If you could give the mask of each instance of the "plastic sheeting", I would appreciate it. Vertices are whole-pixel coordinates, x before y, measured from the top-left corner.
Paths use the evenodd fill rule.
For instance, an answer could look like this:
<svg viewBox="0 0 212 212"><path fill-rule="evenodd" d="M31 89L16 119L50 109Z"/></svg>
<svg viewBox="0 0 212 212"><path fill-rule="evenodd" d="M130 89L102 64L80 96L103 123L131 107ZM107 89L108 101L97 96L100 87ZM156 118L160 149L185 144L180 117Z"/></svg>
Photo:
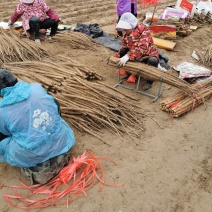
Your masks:
<svg viewBox="0 0 212 212"><path fill-rule="evenodd" d="M107 48L108 48L115 51L119 51L122 45L122 41L119 39L115 37L111 36L104 32L99 28L98 24L89 24L77 23L76 27L74 30L74 31L81 32L89 36L94 39L94 40Z"/></svg>

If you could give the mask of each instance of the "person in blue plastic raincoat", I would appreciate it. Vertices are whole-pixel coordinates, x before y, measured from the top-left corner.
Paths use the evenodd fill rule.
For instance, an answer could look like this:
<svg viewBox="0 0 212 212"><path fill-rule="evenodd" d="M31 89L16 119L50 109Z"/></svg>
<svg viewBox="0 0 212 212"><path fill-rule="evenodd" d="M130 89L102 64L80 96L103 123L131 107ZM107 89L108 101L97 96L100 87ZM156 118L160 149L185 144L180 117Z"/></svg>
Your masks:
<svg viewBox="0 0 212 212"><path fill-rule="evenodd" d="M21 168L22 173L30 179L32 183L45 183L57 174L64 166L68 164L70 157L69 151L75 143L74 135L72 130L68 125L61 117L59 111L59 104L42 86L36 83L29 84L23 81L18 81L12 73L8 70L0 69L0 94L2 98L0 101L0 162L5 162L13 166Z"/></svg>

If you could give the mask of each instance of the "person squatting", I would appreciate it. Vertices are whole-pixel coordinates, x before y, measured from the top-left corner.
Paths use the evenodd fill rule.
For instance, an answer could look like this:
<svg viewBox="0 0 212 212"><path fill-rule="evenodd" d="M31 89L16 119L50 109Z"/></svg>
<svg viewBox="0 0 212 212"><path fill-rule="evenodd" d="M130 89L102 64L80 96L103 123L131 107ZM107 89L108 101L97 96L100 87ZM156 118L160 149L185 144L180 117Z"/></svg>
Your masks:
<svg viewBox="0 0 212 212"><path fill-rule="evenodd" d="M69 163L70 157L70 150L75 143L74 134L72 130L60 115L60 107L58 101L51 96L47 92L40 84L34 83L29 84L23 81L18 81L16 77L8 70L0 69L0 94L2 98L0 101L0 162L5 162L11 165L11 166L20 167L23 174L30 179L32 184L37 183L45 184L45 183L59 173L61 169Z"/></svg>

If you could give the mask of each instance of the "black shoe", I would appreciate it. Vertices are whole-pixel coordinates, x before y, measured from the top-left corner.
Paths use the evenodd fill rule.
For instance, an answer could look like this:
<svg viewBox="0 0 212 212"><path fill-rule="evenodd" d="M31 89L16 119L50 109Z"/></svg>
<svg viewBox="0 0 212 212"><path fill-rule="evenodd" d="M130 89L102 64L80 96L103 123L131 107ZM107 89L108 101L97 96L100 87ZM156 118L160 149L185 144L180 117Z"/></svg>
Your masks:
<svg viewBox="0 0 212 212"><path fill-rule="evenodd" d="M123 80L128 79L128 78L130 75L130 73L126 73L125 75L121 76L121 78L119 79Z"/></svg>
<svg viewBox="0 0 212 212"><path fill-rule="evenodd" d="M143 88L144 91L150 90L153 84L153 81L149 80L147 80L144 85Z"/></svg>

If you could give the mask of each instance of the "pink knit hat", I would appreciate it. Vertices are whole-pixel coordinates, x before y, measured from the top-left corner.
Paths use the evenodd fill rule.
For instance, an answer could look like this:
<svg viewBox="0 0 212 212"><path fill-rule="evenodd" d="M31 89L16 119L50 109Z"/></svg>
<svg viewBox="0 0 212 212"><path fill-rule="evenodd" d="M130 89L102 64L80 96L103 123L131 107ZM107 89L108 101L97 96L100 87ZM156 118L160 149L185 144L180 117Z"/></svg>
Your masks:
<svg viewBox="0 0 212 212"><path fill-rule="evenodd" d="M26 4L30 4L34 2L34 0L20 0L21 2Z"/></svg>

